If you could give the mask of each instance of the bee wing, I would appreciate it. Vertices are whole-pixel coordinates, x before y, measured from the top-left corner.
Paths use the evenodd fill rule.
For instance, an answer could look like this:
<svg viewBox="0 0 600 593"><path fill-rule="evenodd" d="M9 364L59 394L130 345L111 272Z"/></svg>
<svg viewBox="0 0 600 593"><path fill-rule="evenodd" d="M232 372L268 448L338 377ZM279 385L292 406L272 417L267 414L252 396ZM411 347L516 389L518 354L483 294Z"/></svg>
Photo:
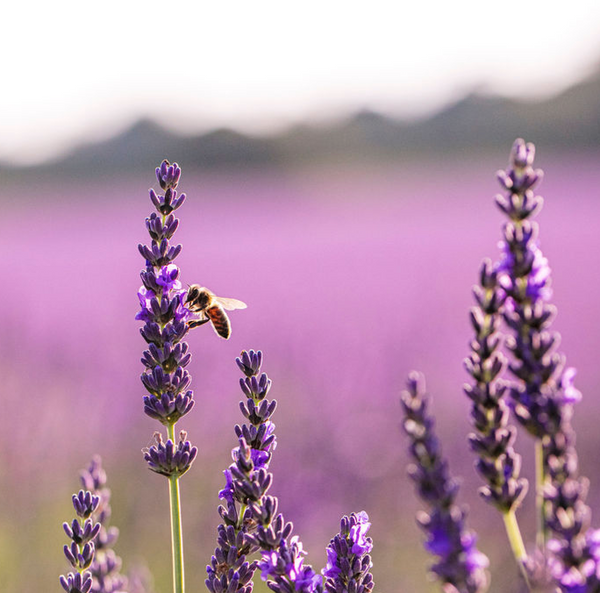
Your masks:
<svg viewBox="0 0 600 593"><path fill-rule="evenodd" d="M217 303L221 305L224 309L229 310L244 309L248 306L243 302L239 300L231 298L216 297L215 295L214 299Z"/></svg>

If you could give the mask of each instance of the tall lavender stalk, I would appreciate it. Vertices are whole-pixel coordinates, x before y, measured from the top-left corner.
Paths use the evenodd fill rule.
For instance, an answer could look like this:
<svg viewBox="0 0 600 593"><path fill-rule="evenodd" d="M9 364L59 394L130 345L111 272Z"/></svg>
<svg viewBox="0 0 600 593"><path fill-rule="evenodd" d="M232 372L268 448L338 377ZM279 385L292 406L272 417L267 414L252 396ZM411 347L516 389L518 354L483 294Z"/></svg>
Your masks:
<svg viewBox="0 0 600 593"><path fill-rule="evenodd" d="M466 368L474 380L473 384L463 386L472 403L470 416L475 432L469 436L471 448L478 456L476 468L487 484L479 490L485 501L497 507L502 514L512 551L522 571L525 571L527 555L515 513L527 491L527 481L520 477L521 458L514 449L516 429L508 424L510 412L505 395L507 385L499 378L508 362L501 352L502 336L498 330L502 322L502 313L506 296L499 284L498 273L489 260L485 260L481 267L479 284L472 289L477 305L470 310L470 317L475 336L471 343L471 354L465 361Z"/></svg>
<svg viewBox="0 0 600 593"><path fill-rule="evenodd" d="M232 452L233 462L225 472L226 484L218 496L225 503L218 508L223 523L217 529L217 547L207 568L206 586L211 593L250 593L253 587L252 578L258 566L264 579L272 590L288 593L321 591L321 580L308 565L304 565L302 545L297 536L291 536L293 528L291 523L286 523L281 514L277 514L277 498L268 494L273 477L268 469L276 442L272 417L277 402L266 399L272 383L265 373L261 373L262 353L251 350L242 352L236 363L245 376L240 381L241 390L246 397L246 402L240 402L240 409L246 421L242 426L236 425L235 430L239 444ZM258 563L247 559L250 555L260 551L263 559Z"/></svg>
<svg viewBox="0 0 600 593"><path fill-rule="evenodd" d="M573 386L574 369L564 369L564 356L555 352L561 337L550 328L557 310L549 302L551 295L549 266L539 247L537 223L532 220L542 207L543 199L535 195L533 189L542 177L542 172L533 168L535 148L518 138L512 147L508 169L497 173L498 178L507 195L496 195L496 204L509 220L503 227L502 258L496 269L497 281L506 296L502 314L511 335L506 341L511 357L509 368L514 377L509 390L515 415L520 424L536 439L536 495L538 511L538 549L545 554L547 532L552 531L553 539L547 544L552 556L549 561L552 574L563 591L599 591L600 587L597 572L600 555L600 532L588 531L590 512L585 503L588 481L579 477L574 434L571 424L573 406L582 396Z"/></svg>
<svg viewBox="0 0 600 593"><path fill-rule="evenodd" d="M139 250L145 261L145 268L141 271L142 286L138 292L141 308L135 318L144 322L141 334L148 345L141 358L145 369L140 378L148 393L144 398L144 412L167 428L167 442L159 432L155 432L155 444L145 451L145 458L151 470L168 478L171 516L174 593L184 593L184 569L179 484L179 479L190 467L198 451L187 439L186 431L181 431L176 441L175 423L190 411L194 405L193 394L189 387L191 378L185 367L191 362L187 343L182 341L189 329L186 322L192 314L185 306L186 291L179 280L180 270L173 262L182 249L181 245L172 246L170 242L180 222L173 214L184 202L185 194L178 195L176 189L182 172L177 164L170 165L166 159L156 170L156 178L165 195L159 195L151 188L150 198L156 210L145 221L150 237L150 245L138 245Z"/></svg>
<svg viewBox="0 0 600 593"><path fill-rule="evenodd" d="M447 461L443 458L440 444L434 432L434 419L428 412L428 399L425 393L424 376L413 371L407 379L407 389L401 393L401 402L404 413L403 427L410 440L409 452L415 463L409 466L409 474L416 484L418 495L429 508L429 512L421 512L417 518L419 525L427 533L426 550L439 557L430 569L439 578L447 592L472 593L482 593L487 590L488 580L485 569L488 564L488 558L476 548L476 535L465 527L466 511L458 506L455 501L458 491L458 483L450 477Z"/></svg>

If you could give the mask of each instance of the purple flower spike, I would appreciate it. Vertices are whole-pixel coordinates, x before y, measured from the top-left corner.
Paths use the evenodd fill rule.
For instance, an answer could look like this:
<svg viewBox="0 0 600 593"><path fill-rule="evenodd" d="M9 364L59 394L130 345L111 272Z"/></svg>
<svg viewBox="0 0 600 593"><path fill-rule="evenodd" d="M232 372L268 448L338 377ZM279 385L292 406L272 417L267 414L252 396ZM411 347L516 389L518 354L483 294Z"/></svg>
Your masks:
<svg viewBox="0 0 600 593"><path fill-rule="evenodd" d="M265 399L272 383L264 372L257 380L262 361L262 352L250 350L242 352L236 363L245 376L240 381L247 400L239 405L246 422L235 427L239 445L232 451L233 462L224 473L226 481L225 487L218 494L223 503L218 510L223 523L217 527L217 547L207 568L206 586L211 593L250 593L252 589L252 579L257 567L256 561L251 563L246 559L251 553L262 552L262 561L258 564L271 590L289 593L295 591L310 592L322 590L321 579L310 566L304 565L302 547L297 538L291 536L292 528L277 511L278 503L276 498L268 494L273 477L269 470L271 456L276 444L273 424L271 417L276 408L276 402Z"/></svg>
<svg viewBox="0 0 600 593"><path fill-rule="evenodd" d="M327 564L322 572L325 578L325 591L332 593L342 593L353 590L357 593L369 593L375 585L370 571L372 564L369 554L373 546L371 538L365 536L371 525L366 513L362 511L342 518L340 529L340 533L331 540L327 548Z"/></svg>
<svg viewBox="0 0 600 593"><path fill-rule="evenodd" d="M166 477L177 476L179 477L189 470L199 450L186 439L187 435L186 431L181 431L177 447L170 438L164 444L161 433L155 432L154 436L156 444L144 450L144 459L147 461L149 469Z"/></svg>
<svg viewBox="0 0 600 593"><path fill-rule="evenodd" d="M479 490L483 498L503 512L508 512L517 508L527 492L527 481L519 477L521 459L514 449L516 429L509 425L509 408L505 397L506 385L499 377L508 362L500 351L502 338L498 330L501 322L506 295L499 283L498 273L489 260L484 260L479 275L479 284L472 289L477 305L470 310L470 319L475 335L471 345L471 354L465 361L465 367L474 380L473 385L464 385L464 391L472 401L471 420L476 432L468 436L471 448L479 457L475 467L488 484Z"/></svg>
<svg viewBox="0 0 600 593"><path fill-rule="evenodd" d="M167 427L171 436L175 434L174 425L194 407L193 391L189 388L192 381L189 372L185 368L192 361L188 346L183 340L189 330L188 321L192 314L185 302L187 290L183 288L180 279L180 269L173 262L181 250L181 245L172 246L171 241L180 221L171 213L181 206L185 196L177 196L176 190L182 171L176 163L172 164L165 160L156 169L156 176L164 195L157 195L154 190L150 190L150 198L157 211L151 214L145 221L150 238L150 245L139 245L138 249L146 264L140 274L142 285L138 293L140 309L135 318L145 323L140 333L148 345L141 358L144 369L140 379L148 393L143 397L144 413ZM170 441L166 444L160 443L143 452L150 468L161 475L182 475L190 466L198 450L190 444L175 444ZM169 456L176 456L175 463Z"/></svg>
<svg viewBox="0 0 600 593"><path fill-rule="evenodd" d="M477 467L489 483L488 494L503 509L518 492L516 488L519 462L512 449L513 430L506 426L502 400L495 396L505 389L510 396L515 418L537 441L543 456L541 473L544 479L538 491L544 496L540 505L543 518L540 534L540 548L549 535L547 550L539 550L540 554L549 552L547 567L562 591L600 591L600 561L596 532L589 530L590 510L586 503L588 481L579 476L574 433L571 423L573 404L581 400L581 394L574 386L575 369L564 369L565 357L556 352L561 336L550 329L557 310L549 302L551 295L551 269L539 246L539 226L533 219L542 206L543 200L532 191L543 175L533 168L535 148L519 138L512 147L508 169L497 174L505 195L496 196L496 203L508 219L503 228L500 262L487 277L495 279L476 292L479 308L473 317L477 336L467 367L478 383L466 391L474 401L473 416L478 435L470 443L482 458ZM493 354L501 339L495 335L501 315L509 333L505 342L510 358L508 369L514 378L508 385L495 379L503 365L500 355ZM496 479L501 464L508 479ZM504 292L504 303L499 295L492 304L490 294ZM494 441L498 445L495 450L499 457L492 456ZM495 429L490 423L490 418L497 422ZM495 408L491 405L496 399L499 405ZM488 333L486 342L480 338Z"/></svg>
<svg viewBox="0 0 600 593"><path fill-rule="evenodd" d="M127 578L120 574L121 560L111 548L117 540L119 533L117 528L108 526L111 511L110 502L111 492L106 486L107 478L99 456L94 456L87 470L81 471L80 478L83 487L91 490L101 501L92 516L97 522L98 532L95 541L96 550L93 561L89 568L94 584L93 593L116 593L126 590L127 584Z"/></svg>
<svg viewBox="0 0 600 593"><path fill-rule="evenodd" d="M439 557L430 569L442 582L445 587L452 587L460 593L483 593L488 588L488 579L485 569L488 563L487 557L478 551L475 545L475 536L465 525L466 511L457 506L455 500L458 490L457 482L450 477L447 464L442 456L441 447L434 431L434 419L427 413L428 399L425 395L424 376L414 372L408 376L407 390L402 392L401 401L404 412L403 428L410 440L409 451L415 463L409 467L409 475L416 482L418 494L431 510L419 514L418 523L427 534L426 550Z"/></svg>

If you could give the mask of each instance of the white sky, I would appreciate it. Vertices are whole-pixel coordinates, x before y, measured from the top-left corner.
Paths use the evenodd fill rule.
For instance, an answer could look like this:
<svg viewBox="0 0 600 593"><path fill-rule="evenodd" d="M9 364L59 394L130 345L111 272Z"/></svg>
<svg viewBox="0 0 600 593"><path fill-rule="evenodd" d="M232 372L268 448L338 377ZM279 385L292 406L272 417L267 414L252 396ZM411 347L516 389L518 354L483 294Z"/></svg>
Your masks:
<svg viewBox="0 0 600 593"><path fill-rule="evenodd" d="M3 75L0 96L0 158L23 162L43 159L85 138L102 138L120 130L141 116L156 117L160 122L190 133L225 124L250 132L270 131L293 122L341 117L358 108L368 107L402 115L421 115L476 87L508 95L539 96L557 91L589 74L600 62L600 0L486 0L304 1L274 0L156 2L152 0L64 0L48 1L14 0L1 11L0 49Z"/></svg>

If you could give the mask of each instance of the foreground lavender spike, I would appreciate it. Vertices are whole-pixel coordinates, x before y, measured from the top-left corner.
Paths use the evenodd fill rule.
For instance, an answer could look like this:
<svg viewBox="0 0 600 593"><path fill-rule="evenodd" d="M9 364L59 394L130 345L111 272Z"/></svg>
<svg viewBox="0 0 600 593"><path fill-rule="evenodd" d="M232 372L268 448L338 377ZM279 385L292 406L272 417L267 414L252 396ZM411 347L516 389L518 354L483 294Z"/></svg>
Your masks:
<svg viewBox="0 0 600 593"><path fill-rule="evenodd" d="M99 498L99 503L92 516L100 527L95 540L96 553L89 570L92 576L93 582L91 589L92 593L115 593L125 591L127 586L127 578L119 573L122 563L120 556L116 555L112 548L118 538L119 532L115 526L108 526L111 513L110 500L111 492L106 486L106 473L102 467L101 457L95 455L91 461L87 469L82 471L80 475L80 480L83 487Z"/></svg>
<svg viewBox="0 0 600 593"><path fill-rule="evenodd" d="M418 496L429 506L429 512L422 512L418 517L418 524L429 535L424 547L439 558L430 569L441 580L447 591L456 591L460 593L483 593L488 588L488 579L485 569L488 565L488 558L476 548L476 535L465 526L466 511L457 506L455 499L458 492L458 484L450 477L447 463L442 456L440 444L434 432L434 419L427 413L428 399L425 394L424 376L413 371L408 377L407 388L401 395L401 402L404 413L403 427L410 440L409 452L415 463L409 467L409 475L416 483Z"/></svg>
<svg viewBox="0 0 600 593"><path fill-rule="evenodd" d="M266 399L272 384L266 373L261 373L262 353L251 350L242 352L236 363L245 376L240 379L240 387L247 400L240 403L240 409L247 423L235 427L239 445L232 452L233 462L225 472L226 484L218 495L224 504L218 508L223 523L217 529L217 547L207 568L206 586L211 593L251 593L253 586L252 577L259 566L263 577L274 591L321 592L321 579L309 566L303 564L303 550L297 536L291 536L292 524L285 522L281 514L277 514L278 499L268 494L273 478L268 469L276 442L272 417L277 402ZM261 562L246 560L249 555L259 551L263 553Z"/></svg>
<svg viewBox="0 0 600 593"><path fill-rule="evenodd" d="M247 422L241 426L236 425L235 430L239 444L232 452L233 462L225 472L226 484L219 494L224 506L218 506L222 522L217 529L217 547L207 568L206 587L213 593L233 592L250 593L253 587L252 579L257 565L255 561L249 562L246 557L260 549L259 544L249 536L259 524L270 525L277 510L277 499L267 494L273 477L268 471L272 453L276 446L275 427L271 419L277 403L266 399L271 382L265 372L258 377L262 362L262 352L242 352L236 363L245 375L240 381L242 391L247 398L247 402L240 402L240 409Z"/></svg>
<svg viewBox="0 0 600 593"><path fill-rule="evenodd" d="M186 291L179 280L180 270L173 262L182 250L181 245L171 245L171 240L179 224L173 213L184 203L185 194L178 195L177 188L181 174L180 167L165 160L156 169L156 178L165 195L160 195L150 189L150 199L156 210L146 220L146 228L150 237L150 245L139 244L138 249L145 261L145 267L141 272L142 285L138 293L140 309L135 318L144 322L141 334L148 345L141 359L145 369L140 378L148 394L144 398L144 413L166 426L168 440L164 443L161 435L155 436L156 444L143 452L150 469L169 479L173 558L173 580L175 593L184 593L183 549L181 527L179 479L189 468L198 451L187 441L182 430L179 442L175 442L175 423L189 412L194 405L193 394L189 388L192 379L185 368L191 359L187 343L182 341L189 329L187 322L193 315L185 305Z"/></svg>
<svg viewBox="0 0 600 593"><path fill-rule="evenodd" d="M323 572L325 579L325 590L329 593L343 593L351 591L355 593L369 593L374 587L373 577L370 571L372 564L370 555L373 545L371 538L366 536L371 524L365 511L342 517L340 529L340 533L333 538L327 548L327 564Z"/></svg>
<svg viewBox="0 0 600 593"><path fill-rule="evenodd" d="M63 523L63 529L71 540L71 545L64 545L64 553L70 564L77 572L71 572L66 575L61 575L59 580L64 590L68 593L87 593L92 589L92 573L88 570L94 561L95 547L94 541L100 531L101 525L95 522L92 517L100 503L100 498L92 492L82 490L72 496L72 500L75 511L79 519L75 518L71 523Z"/></svg>

